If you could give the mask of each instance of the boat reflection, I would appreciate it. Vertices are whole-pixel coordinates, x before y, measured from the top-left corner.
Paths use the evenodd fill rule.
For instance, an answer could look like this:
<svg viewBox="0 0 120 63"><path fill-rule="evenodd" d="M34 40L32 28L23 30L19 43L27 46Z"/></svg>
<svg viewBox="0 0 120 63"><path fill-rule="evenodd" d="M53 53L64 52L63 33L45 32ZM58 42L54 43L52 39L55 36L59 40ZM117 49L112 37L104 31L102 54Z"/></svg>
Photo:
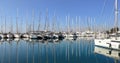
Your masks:
<svg viewBox="0 0 120 63"><path fill-rule="evenodd" d="M97 54L103 55L107 57L113 58L115 62L115 63L119 63L120 57L120 51L116 50L109 49L101 47L95 46L94 53Z"/></svg>

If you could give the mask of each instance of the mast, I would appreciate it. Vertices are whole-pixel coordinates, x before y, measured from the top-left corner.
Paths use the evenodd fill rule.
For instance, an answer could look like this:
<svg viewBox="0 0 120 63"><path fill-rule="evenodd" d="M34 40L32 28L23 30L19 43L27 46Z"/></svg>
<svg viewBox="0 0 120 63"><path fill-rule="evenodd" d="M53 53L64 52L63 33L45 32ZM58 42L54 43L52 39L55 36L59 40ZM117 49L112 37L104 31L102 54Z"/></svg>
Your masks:
<svg viewBox="0 0 120 63"><path fill-rule="evenodd" d="M87 22L88 27L88 31L92 30L90 28L90 17L88 17Z"/></svg>
<svg viewBox="0 0 120 63"><path fill-rule="evenodd" d="M10 32L12 33L13 31L12 20L12 16L11 19L11 26L10 30L11 28Z"/></svg>
<svg viewBox="0 0 120 63"><path fill-rule="evenodd" d="M70 21L69 23L70 19L70 16L68 14L67 20L68 30L68 34L70 31Z"/></svg>
<svg viewBox="0 0 120 63"><path fill-rule="evenodd" d="M76 28L75 26L76 30L73 32L78 32L78 17L76 15Z"/></svg>
<svg viewBox="0 0 120 63"><path fill-rule="evenodd" d="M32 30L34 33L34 11L33 9L33 14L32 18L33 24L33 30Z"/></svg>
<svg viewBox="0 0 120 63"><path fill-rule="evenodd" d="M17 8L17 12L16 23L16 33L18 33L18 10Z"/></svg>
<svg viewBox="0 0 120 63"><path fill-rule="evenodd" d="M78 31L76 32L80 32L80 23L79 25L80 21L80 16L78 16L78 23L77 21L78 25Z"/></svg>
<svg viewBox="0 0 120 63"><path fill-rule="evenodd" d="M41 13L40 11L39 17L39 21L38 25L39 23L38 27L38 31L40 31L40 29L41 23L40 25L41 19Z"/></svg>
<svg viewBox="0 0 120 63"><path fill-rule="evenodd" d="M53 22L53 26L52 24L53 27L52 28L53 32L56 32L55 27L55 22L56 24L55 20L56 22L56 16L54 11Z"/></svg>
<svg viewBox="0 0 120 63"><path fill-rule="evenodd" d="M22 27L23 18L21 18L21 22L20 25L22 25L18 28L21 29L20 33L21 32L22 34L23 30L22 32Z"/></svg>
<svg viewBox="0 0 120 63"><path fill-rule="evenodd" d="M115 22L114 26L115 28L115 32L117 32L118 22L118 0L115 0Z"/></svg>
<svg viewBox="0 0 120 63"><path fill-rule="evenodd" d="M66 16L66 32L69 33L69 16L70 15Z"/></svg>
<svg viewBox="0 0 120 63"><path fill-rule="evenodd" d="M5 34L6 32L6 15L5 17Z"/></svg>
<svg viewBox="0 0 120 63"><path fill-rule="evenodd" d="M27 28L28 25L28 21L27 23L28 19L28 13L26 11L26 29L25 33L27 33L28 27Z"/></svg>
<svg viewBox="0 0 120 63"><path fill-rule="evenodd" d="M48 31L48 29L49 25L47 24L49 24L48 21L48 10L47 8L46 13L45 24L44 30L47 31Z"/></svg>
<svg viewBox="0 0 120 63"><path fill-rule="evenodd" d="M2 31L3 28L2 21L2 15L1 17L1 33L3 33L3 29Z"/></svg>

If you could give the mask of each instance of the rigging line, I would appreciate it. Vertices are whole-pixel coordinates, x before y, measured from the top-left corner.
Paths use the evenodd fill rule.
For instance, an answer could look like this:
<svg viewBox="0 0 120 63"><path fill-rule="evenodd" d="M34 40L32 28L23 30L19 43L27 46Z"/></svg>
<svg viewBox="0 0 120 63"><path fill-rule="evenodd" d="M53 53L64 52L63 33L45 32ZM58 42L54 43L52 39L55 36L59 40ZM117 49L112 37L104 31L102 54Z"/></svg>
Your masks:
<svg viewBox="0 0 120 63"><path fill-rule="evenodd" d="M99 19L102 15L103 16L104 11L107 1L108 0L104 0L103 6L99 16ZM100 20L101 22L101 19Z"/></svg>
<svg viewBox="0 0 120 63"><path fill-rule="evenodd" d="M102 16L104 11L107 0L104 0L104 2L101 12L99 17Z"/></svg>
<svg viewBox="0 0 120 63"><path fill-rule="evenodd" d="M114 14L114 7L113 5L111 14L108 20L109 21L111 22L113 14ZM111 25L112 25L112 24L111 23Z"/></svg>

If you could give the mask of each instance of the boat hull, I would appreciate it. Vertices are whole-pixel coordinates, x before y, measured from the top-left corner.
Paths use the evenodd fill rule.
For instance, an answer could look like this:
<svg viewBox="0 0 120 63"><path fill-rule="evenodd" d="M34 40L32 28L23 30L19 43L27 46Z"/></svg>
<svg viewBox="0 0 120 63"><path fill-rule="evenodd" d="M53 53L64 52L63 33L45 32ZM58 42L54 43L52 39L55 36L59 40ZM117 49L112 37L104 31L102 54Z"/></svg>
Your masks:
<svg viewBox="0 0 120 63"><path fill-rule="evenodd" d="M21 35L19 34L14 34L14 37L17 38L21 38Z"/></svg>
<svg viewBox="0 0 120 63"><path fill-rule="evenodd" d="M94 42L95 46L97 46L109 48L113 49L120 50L120 41L118 40L105 39L95 39Z"/></svg>
<svg viewBox="0 0 120 63"><path fill-rule="evenodd" d="M33 34L31 34L30 37L30 39L37 39L37 35Z"/></svg>

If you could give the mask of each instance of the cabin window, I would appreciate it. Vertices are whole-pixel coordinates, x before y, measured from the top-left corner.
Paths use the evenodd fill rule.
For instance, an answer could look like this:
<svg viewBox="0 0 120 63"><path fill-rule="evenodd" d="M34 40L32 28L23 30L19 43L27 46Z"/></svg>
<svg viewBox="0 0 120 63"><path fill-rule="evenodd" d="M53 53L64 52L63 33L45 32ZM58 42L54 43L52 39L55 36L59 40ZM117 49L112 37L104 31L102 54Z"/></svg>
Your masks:
<svg viewBox="0 0 120 63"><path fill-rule="evenodd" d="M120 57L120 53L118 53L119 58Z"/></svg>
<svg viewBox="0 0 120 63"><path fill-rule="evenodd" d="M110 56L112 52L112 51L110 49L109 54Z"/></svg>
<svg viewBox="0 0 120 63"><path fill-rule="evenodd" d="M120 50L120 46L119 44L119 48Z"/></svg>
<svg viewBox="0 0 120 63"><path fill-rule="evenodd" d="M98 42L101 43L101 41Z"/></svg>
<svg viewBox="0 0 120 63"><path fill-rule="evenodd" d="M111 44L109 44L109 47L111 47Z"/></svg>

